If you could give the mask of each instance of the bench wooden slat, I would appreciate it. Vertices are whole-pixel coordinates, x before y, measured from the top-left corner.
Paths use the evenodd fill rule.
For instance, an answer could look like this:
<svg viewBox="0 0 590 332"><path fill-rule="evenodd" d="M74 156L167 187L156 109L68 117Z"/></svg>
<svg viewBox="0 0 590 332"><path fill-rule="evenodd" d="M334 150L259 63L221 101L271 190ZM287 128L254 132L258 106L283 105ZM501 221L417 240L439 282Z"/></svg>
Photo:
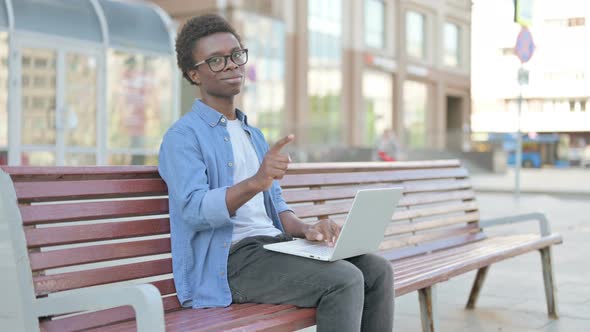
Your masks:
<svg viewBox="0 0 590 332"><path fill-rule="evenodd" d="M328 173L322 174L286 175L280 182L281 186L287 188L291 188L315 186L362 184L384 182L397 182L413 180L426 179L457 178L463 178L467 177L467 171L461 167L456 169L438 169L416 170L385 171L375 172Z"/></svg>
<svg viewBox="0 0 590 332"><path fill-rule="evenodd" d="M41 201L51 201L69 199L81 199L111 197L132 197L142 195L148 196L153 195L167 195L167 188L164 180L153 178L155 179L135 179L113 180L64 181L22 182L15 182L15 190L20 202Z"/></svg>
<svg viewBox="0 0 590 332"><path fill-rule="evenodd" d="M160 218L158 219L149 219L129 221L113 222L108 222L85 225L63 226L55 227L29 228L25 229L25 234L29 248L89 242L155 235L170 234L170 228L169 218Z"/></svg>
<svg viewBox="0 0 590 332"><path fill-rule="evenodd" d="M280 315L280 317L274 317L261 319L245 327L237 327L224 330L227 332L248 332L252 331L265 332L286 332L299 330L316 324L316 309L312 308L307 308L305 309L300 309L291 311L285 314Z"/></svg>
<svg viewBox="0 0 590 332"><path fill-rule="evenodd" d="M495 242L491 241L474 243L456 248L418 257L412 260L407 260L396 265L396 278L403 279L408 275L418 275L429 271L435 269L450 265L459 264L466 261L470 261L479 257L484 257L490 253L507 249L524 242L536 240L532 238L515 238L510 241L501 241Z"/></svg>
<svg viewBox="0 0 590 332"><path fill-rule="evenodd" d="M338 188L315 189L313 190L306 189L284 190L282 195L287 203L301 203L319 201L324 201L354 198L358 190L365 189L371 189L386 188L403 185L405 194L414 193L421 193L422 196L409 196L412 197L429 197L424 193L436 191L442 191L441 196L452 190L457 193L465 193L469 191L460 191L471 187L468 180L444 180L439 183L432 184L431 181L422 183L402 184L376 183L369 185L361 185ZM408 205L410 201L406 202L403 198L399 205Z"/></svg>
<svg viewBox="0 0 590 332"><path fill-rule="evenodd" d="M81 179L134 178L142 177L145 178L159 178L159 174L156 166L141 166L135 165L133 166L103 166L51 167L23 166L0 166L6 173L9 173L14 182L35 180L36 181L59 180Z"/></svg>
<svg viewBox="0 0 590 332"><path fill-rule="evenodd" d="M562 239L559 234L555 234L536 240L518 244L513 247L487 255L486 259L476 259L453 266L447 266L443 268L432 270L427 274L415 277L410 277L400 280L395 284L396 296L400 296L405 294L451 278L482 267L487 266L499 261L525 253L561 243ZM485 241L493 241L493 239L483 240L485 246Z"/></svg>
<svg viewBox="0 0 590 332"><path fill-rule="evenodd" d="M167 324L170 328L170 330L187 331L223 331L237 325L247 325L247 323L257 319L256 318L283 312L296 310L296 306L290 305L260 304L260 305L248 308L243 310L230 312L207 316L197 321L193 320L192 321L180 324Z"/></svg>
<svg viewBox="0 0 590 332"><path fill-rule="evenodd" d="M451 228L447 228L440 230L432 231L421 234L405 236L386 236L380 245L379 250L383 251L403 247L416 245L451 237L459 236L477 232L479 228L478 224L467 224L466 226Z"/></svg>
<svg viewBox="0 0 590 332"><path fill-rule="evenodd" d="M137 263L136 263L72 272L63 273L52 275L34 277L33 280L37 296L43 295L55 292L85 287L130 280L172 273L172 265L171 258L167 258Z"/></svg>
<svg viewBox="0 0 590 332"><path fill-rule="evenodd" d="M394 214L392 219L395 221L398 220L411 219L415 218L431 216L439 214L444 214L453 212L466 211L470 211L477 210L477 203L473 201L461 203L454 203L430 207L425 207L410 209L408 210L398 211Z"/></svg>
<svg viewBox="0 0 590 332"><path fill-rule="evenodd" d="M112 308L89 313L84 313L64 318L60 317L49 320L44 320L40 321L41 332L56 332L75 331L86 330L92 328L100 327L117 322L122 322L135 318L135 310L130 306L122 306L120 307ZM164 310L168 311L172 310L176 310L180 307L176 296L163 298L163 302Z"/></svg>
<svg viewBox="0 0 590 332"><path fill-rule="evenodd" d="M86 220L129 217L164 214L168 214L168 199L128 200L95 202L37 205L30 205L20 207L23 224L27 225Z"/></svg>
<svg viewBox="0 0 590 332"><path fill-rule="evenodd" d="M435 203L439 202L455 200L469 200L475 198L475 192L472 190L455 190L457 191L439 192L409 194L405 195L400 201L398 205L401 206L410 206L414 205Z"/></svg>
<svg viewBox="0 0 590 332"><path fill-rule="evenodd" d="M288 171L290 174L311 173L336 173L359 171L365 172L368 171L391 170L416 169L454 167L460 167L461 163L459 160L453 159L451 160L437 160L415 161L399 161L394 163L386 162L345 162L303 163L295 163L290 165Z"/></svg>
<svg viewBox="0 0 590 332"><path fill-rule="evenodd" d="M396 225L396 223L393 223L387 227L385 234L386 236L403 234L413 232L423 231L431 229L463 223L474 222L479 220L479 212L472 212L470 213L466 213L463 215L439 218L434 220L428 221L418 222L402 225Z"/></svg>
<svg viewBox="0 0 590 332"><path fill-rule="evenodd" d="M171 249L170 238L157 239L108 244L96 245L66 249L30 253L29 257L31 265L33 271L92 263L128 258L170 253Z"/></svg>
<svg viewBox="0 0 590 332"><path fill-rule="evenodd" d="M419 246L412 246L401 248L397 248L394 250L388 250L379 252L380 255L391 261L395 261L416 256L447 248L451 248L462 245L482 240L486 238L486 235L482 232L477 233L472 233L462 234L458 236L446 238L437 241L433 241Z"/></svg>
<svg viewBox="0 0 590 332"><path fill-rule="evenodd" d="M311 205L293 206L292 208L294 212L298 217L303 218L323 216L327 216L339 214L343 214L348 213L352 204L352 201L345 202L333 203L325 204Z"/></svg>
<svg viewBox="0 0 590 332"><path fill-rule="evenodd" d="M440 180L413 181L406 181L402 183L405 192L408 193L427 192L438 191L442 191L462 189L468 189L472 187L471 182L466 179L444 179Z"/></svg>

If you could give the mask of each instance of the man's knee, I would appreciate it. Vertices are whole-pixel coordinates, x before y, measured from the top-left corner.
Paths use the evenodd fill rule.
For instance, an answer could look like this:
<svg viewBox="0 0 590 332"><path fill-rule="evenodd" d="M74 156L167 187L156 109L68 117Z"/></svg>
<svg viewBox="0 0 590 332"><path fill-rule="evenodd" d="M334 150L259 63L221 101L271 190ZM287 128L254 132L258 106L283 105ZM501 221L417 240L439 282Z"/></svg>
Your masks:
<svg viewBox="0 0 590 332"><path fill-rule="evenodd" d="M330 279L331 283L332 283L331 288L336 289L355 289L362 292L364 289L364 277L362 271L352 264L346 261L339 261L332 264L339 264L338 268L334 270Z"/></svg>

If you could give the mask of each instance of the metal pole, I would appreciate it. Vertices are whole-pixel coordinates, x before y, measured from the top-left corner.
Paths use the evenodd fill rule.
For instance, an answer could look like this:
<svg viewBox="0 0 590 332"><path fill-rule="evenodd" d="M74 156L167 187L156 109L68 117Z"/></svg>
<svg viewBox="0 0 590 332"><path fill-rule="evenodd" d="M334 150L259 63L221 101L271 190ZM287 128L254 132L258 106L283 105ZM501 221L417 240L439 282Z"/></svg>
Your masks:
<svg viewBox="0 0 590 332"><path fill-rule="evenodd" d="M523 99L522 92L523 82L521 78L521 75L524 69L521 64L519 71L519 92L518 101L517 124L517 134L516 147L515 170L515 200L519 202L520 196L520 171L522 163L522 146L521 123L522 99Z"/></svg>

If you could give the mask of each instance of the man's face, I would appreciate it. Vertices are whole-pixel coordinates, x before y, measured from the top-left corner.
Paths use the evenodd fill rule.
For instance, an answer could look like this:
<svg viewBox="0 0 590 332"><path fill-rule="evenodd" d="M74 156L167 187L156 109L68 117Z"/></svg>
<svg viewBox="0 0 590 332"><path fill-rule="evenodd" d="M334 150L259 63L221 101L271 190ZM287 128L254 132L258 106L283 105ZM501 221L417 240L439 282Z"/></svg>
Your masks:
<svg viewBox="0 0 590 332"><path fill-rule="evenodd" d="M240 66L236 65L228 56L226 59L226 65L221 71L217 72L212 71L208 63L203 63L189 73L192 80L200 85L202 93L217 97L232 97L240 93L244 79L245 73L244 65ZM232 33L216 33L199 39L193 52L193 57L195 64L216 56L227 56L238 50L242 49L240 43Z"/></svg>

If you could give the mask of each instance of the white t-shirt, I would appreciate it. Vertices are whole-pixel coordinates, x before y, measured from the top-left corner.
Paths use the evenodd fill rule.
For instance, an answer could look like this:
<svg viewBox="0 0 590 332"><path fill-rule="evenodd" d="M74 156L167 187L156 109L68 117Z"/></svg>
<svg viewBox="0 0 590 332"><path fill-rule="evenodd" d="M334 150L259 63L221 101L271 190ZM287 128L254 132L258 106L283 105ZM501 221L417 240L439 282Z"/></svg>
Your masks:
<svg viewBox="0 0 590 332"><path fill-rule="evenodd" d="M266 213L264 202L263 193L260 192L237 210L235 215L232 219L234 225L232 237L232 244L237 242L247 237L261 235L277 236L281 231L274 227L273 223ZM233 164L234 172L234 183L236 184L256 174L260 166L259 161L251 141L247 133L242 127L242 122L239 119L227 121L227 128L229 133L233 151L234 160Z"/></svg>

